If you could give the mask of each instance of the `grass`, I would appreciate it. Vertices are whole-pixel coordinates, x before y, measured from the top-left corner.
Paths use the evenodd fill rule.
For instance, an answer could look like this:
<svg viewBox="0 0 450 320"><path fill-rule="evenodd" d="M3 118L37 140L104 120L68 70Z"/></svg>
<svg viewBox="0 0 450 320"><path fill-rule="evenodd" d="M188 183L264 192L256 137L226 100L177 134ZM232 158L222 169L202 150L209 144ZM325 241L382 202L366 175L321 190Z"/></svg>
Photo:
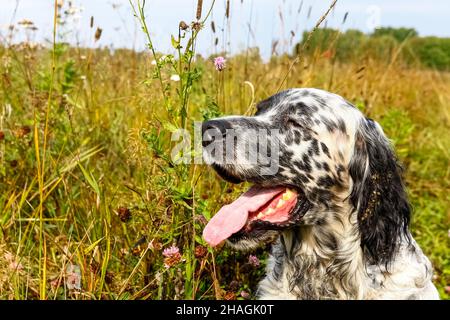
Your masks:
<svg viewBox="0 0 450 320"><path fill-rule="evenodd" d="M338 93L353 102L369 116L380 122L395 145L400 158L406 167L406 180L414 211L412 233L435 266L435 281L442 298L450 298L444 289L450 282L449 194L450 74L429 69L406 67L394 55L385 61L366 59L341 63L318 52L304 57L295 63L295 56L275 56L265 64L254 50L227 58L227 68L221 72L216 71L211 58L206 59L195 55L195 40L198 32L208 32L196 25L172 38L175 55L162 55L152 46L148 52L139 53L127 50L74 48L57 41L51 50L24 43L16 46L0 45L0 299L187 299L242 298L241 291L253 294L256 284L263 274L266 252L263 248L253 253L262 261L258 268L249 262L248 255L221 248L215 250L209 249L200 237L205 223L223 204L233 200L245 186L236 187L223 182L206 165L174 165L169 153L176 142L170 141L171 132L178 128L192 129L193 122L224 114L243 114L253 110L255 102L273 94L280 87L317 87ZM179 248L180 255L165 256L162 251L174 245ZM208 8L203 8L203 15L193 22L206 25ZM173 74L179 75L180 81L169 80ZM139 7L135 7L137 17L142 19Z"/></svg>

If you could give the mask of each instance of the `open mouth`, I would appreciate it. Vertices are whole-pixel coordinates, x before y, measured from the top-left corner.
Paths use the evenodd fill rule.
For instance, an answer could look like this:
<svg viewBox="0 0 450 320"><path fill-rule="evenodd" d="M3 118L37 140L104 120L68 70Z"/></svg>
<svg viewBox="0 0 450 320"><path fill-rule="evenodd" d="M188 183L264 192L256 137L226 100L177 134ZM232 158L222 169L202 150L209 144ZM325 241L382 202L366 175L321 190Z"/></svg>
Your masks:
<svg viewBox="0 0 450 320"><path fill-rule="evenodd" d="M305 213L308 209L308 202L301 191L287 186L263 187L255 185L230 204L223 206L213 218L208 223L203 232L204 239L212 246L216 246L225 240L231 237L238 237L244 235L251 235L266 230L282 230L297 225Z"/></svg>

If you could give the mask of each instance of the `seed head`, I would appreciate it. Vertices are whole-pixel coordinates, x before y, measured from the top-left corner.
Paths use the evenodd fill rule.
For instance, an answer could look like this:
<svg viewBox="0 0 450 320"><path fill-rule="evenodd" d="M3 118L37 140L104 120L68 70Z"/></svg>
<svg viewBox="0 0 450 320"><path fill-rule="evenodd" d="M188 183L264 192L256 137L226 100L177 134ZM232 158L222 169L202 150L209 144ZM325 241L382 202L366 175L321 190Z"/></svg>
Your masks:
<svg viewBox="0 0 450 320"><path fill-rule="evenodd" d="M102 29L98 27L97 28L95 34L95 41L101 40L100 39L102 35Z"/></svg>
<svg viewBox="0 0 450 320"><path fill-rule="evenodd" d="M199 20L200 20L202 11L203 0L198 0L197 4L196 19Z"/></svg>
<svg viewBox="0 0 450 320"><path fill-rule="evenodd" d="M203 25L199 22L193 22L192 25L192 29L198 32L199 31L201 30L202 26Z"/></svg>
<svg viewBox="0 0 450 320"><path fill-rule="evenodd" d="M119 217L122 222L128 222L131 218L131 213L129 209L125 207L119 207L117 211Z"/></svg>
<svg viewBox="0 0 450 320"><path fill-rule="evenodd" d="M179 29L183 30L187 30L189 27L186 23L185 21L181 21L179 24Z"/></svg>
<svg viewBox="0 0 450 320"><path fill-rule="evenodd" d="M197 259L201 259L201 258L205 257L208 251L206 247L201 245L199 245L195 247L195 249L194 254Z"/></svg>

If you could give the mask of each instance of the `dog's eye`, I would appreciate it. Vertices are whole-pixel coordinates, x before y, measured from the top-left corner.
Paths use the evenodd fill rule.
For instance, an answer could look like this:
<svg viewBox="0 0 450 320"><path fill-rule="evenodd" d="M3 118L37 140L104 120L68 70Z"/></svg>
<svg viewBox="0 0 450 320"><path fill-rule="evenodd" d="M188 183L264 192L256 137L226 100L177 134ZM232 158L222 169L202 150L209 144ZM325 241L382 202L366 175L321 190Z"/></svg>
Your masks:
<svg viewBox="0 0 450 320"><path fill-rule="evenodd" d="M294 119L290 118L288 118L286 122L286 125L291 127L300 129L304 129L304 127L298 122Z"/></svg>

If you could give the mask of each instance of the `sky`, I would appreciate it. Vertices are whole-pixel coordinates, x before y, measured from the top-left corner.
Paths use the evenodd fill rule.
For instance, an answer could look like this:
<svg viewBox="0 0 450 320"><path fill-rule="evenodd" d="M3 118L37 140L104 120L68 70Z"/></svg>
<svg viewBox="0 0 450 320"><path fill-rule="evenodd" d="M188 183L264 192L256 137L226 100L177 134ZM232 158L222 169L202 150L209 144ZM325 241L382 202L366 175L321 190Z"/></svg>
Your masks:
<svg viewBox="0 0 450 320"><path fill-rule="evenodd" d="M259 47L261 53L264 58L270 57L273 47L273 43L277 40L276 53L291 52L294 44L301 40L302 32L311 29L333 1L326 0L230 0L230 19L225 19L226 0L216 0L210 17L204 30L200 33L196 51L205 56L223 51L230 55L251 47ZM426 1L410 0L380 0L376 1L358 0L338 0L337 5L322 25L343 30L351 28L371 33L377 26L413 27L422 35L432 35L450 37L450 0L430 0ZM132 13L129 0L72 0L73 6L80 9L61 31L64 40L73 44L82 46L119 48L123 47L141 50L145 48L145 37ZM34 31L27 31L20 28L14 39L15 42L27 40L45 43L51 39L53 27L53 0L0 0L0 42L6 38L9 24L16 24L24 19L33 21L38 30ZM197 0L147 0L145 10L152 39L157 50L166 53L172 53L170 34L177 35L179 22L183 20L188 23L194 20ZM101 40L95 42L93 38L97 26L103 29ZM205 15L213 0L203 0L203 15ZM211 19L216 24L216 34L212 32L210 25ZM94 29L90 28L90 17L94 16ZM342 18L348 12L345 24ZM217 36L218 46L213 45ZM66 8L69 1L65 0Z"/></svg>

